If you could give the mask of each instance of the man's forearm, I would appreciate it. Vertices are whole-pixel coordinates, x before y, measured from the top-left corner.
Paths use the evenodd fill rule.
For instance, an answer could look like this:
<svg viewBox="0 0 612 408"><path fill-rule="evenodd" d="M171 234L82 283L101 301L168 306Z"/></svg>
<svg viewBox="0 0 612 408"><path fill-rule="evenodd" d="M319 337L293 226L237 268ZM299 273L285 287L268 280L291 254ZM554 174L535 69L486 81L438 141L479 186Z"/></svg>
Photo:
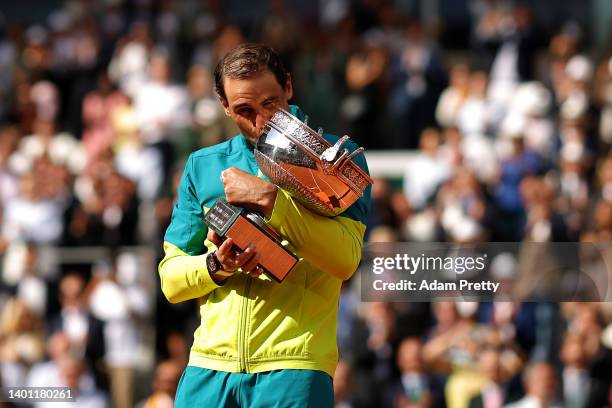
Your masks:
<svg viewBox="0 0 612 408"><path fill-rule="evenodd" d="M219 287L221 283L214 280L210 275L206 266L206 255L190 256L169 242L164 243L165 256L159 265L159 271L162 291L170 303L176 303L205 296L213 290Z"/></svg>
<svg viewBox="0 0 612 408"><path fill-rule="evenodd" d="M314 213L304 207L283 190L278 190L273 212L268 220L269 224L291 243L299 255L316 267L330 274L339 279L346 280L352 276L360 261L365 225L349 218L340 216L333 218L324 217Z"/></svg>

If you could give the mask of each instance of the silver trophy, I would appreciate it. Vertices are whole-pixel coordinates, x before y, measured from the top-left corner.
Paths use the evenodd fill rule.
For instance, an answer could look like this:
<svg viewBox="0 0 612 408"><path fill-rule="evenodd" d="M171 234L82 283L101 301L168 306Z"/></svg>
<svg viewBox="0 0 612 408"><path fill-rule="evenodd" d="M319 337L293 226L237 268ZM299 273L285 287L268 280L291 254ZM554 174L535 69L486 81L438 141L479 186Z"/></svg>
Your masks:
<svg viewBox="0 0 612 408"><path fill-rule="evenodd" d="M255 147L255 158L261 170L273 183L287 191L296 199L308 208L319 214L327 216L335 216L340 214L351 206L363 193L372 180L352 159L363 151L362 147L351 152L343 146L350 139L346 135L332 145L323 138L322 131L317 132L285 110L278 110L268 122Z"/></svg>

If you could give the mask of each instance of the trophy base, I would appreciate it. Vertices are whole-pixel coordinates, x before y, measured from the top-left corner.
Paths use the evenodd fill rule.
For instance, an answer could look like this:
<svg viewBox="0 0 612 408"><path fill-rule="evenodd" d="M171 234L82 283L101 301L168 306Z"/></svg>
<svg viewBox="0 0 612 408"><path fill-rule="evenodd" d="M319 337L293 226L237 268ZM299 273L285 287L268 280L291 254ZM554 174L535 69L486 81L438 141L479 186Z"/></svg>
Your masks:
<svg viewBox="0 0 612 408"><path fill-rule="evenodd" d="M225 200L218 199L210 210L205 215L204 222L223 239L231 238L238 249L244 250L252 243L256 245L256 250L260 257L259 265L266 275L278 282L282 282L298 261L297 257L282 245L280 236L273 230L266 225L262 217L256 213L247 212L243 209L229 204Z"/></svg>

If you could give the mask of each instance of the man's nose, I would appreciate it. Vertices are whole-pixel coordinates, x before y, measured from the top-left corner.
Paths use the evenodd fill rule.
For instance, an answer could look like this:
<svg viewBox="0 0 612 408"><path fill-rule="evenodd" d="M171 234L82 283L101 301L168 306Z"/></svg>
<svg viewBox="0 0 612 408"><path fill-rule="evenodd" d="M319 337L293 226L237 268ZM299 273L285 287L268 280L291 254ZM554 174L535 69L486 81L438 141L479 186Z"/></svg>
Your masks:
<svg viewBox="0 0 612 408"><path fill-rule="evenodd" d="M258 130L262 130L266 124L272 116L274 112L274 111L270 110L266 110L266 111L260 113L256 116L255 125Z"/></svg>

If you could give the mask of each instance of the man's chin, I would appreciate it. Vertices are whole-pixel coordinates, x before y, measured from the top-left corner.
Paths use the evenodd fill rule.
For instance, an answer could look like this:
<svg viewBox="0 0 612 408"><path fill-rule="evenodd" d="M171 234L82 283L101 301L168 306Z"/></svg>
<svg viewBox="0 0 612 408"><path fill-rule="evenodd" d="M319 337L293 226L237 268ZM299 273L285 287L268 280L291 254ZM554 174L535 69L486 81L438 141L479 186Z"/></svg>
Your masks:
<svg viewBox="0 0 612 408"><path fill-rule="evenodd" d="M246 133L243 133L243 134L245 137L251 144L256 145L258 140L260 136L256 135L250 135Z"/></svg>

